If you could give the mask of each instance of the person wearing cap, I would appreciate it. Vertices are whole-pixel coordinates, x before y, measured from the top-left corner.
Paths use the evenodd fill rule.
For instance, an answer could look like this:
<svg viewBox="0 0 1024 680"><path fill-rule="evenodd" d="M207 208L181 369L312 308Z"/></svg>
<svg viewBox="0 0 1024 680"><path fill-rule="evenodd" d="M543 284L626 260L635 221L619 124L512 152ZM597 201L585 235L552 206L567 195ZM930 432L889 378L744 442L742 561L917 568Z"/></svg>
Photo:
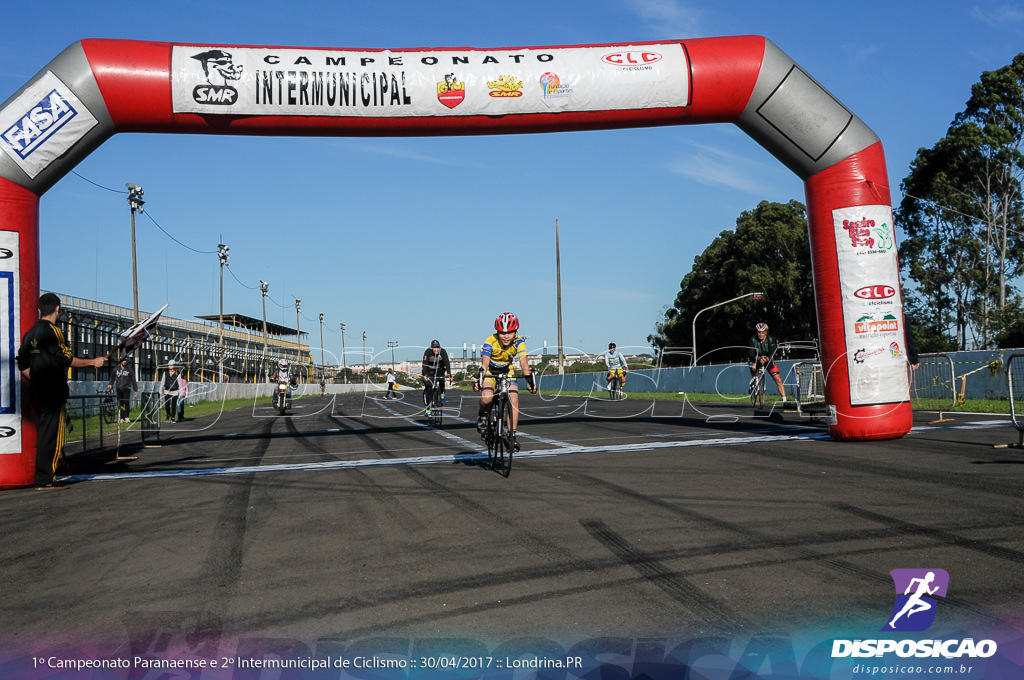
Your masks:
<svg viewBox="0 0 1024 680"><path fill-rule="evenodd" d="M425 351L422 361L422 369L421 373L424 383L423 399L426 407L425 412L426 417L431 416L431 397L434 389L440 390L443 399L446 383L452 379L451 368L448 354L437 339L433 339Z"/></svg>
<svg viewBox="0 0 1024 680"><path fill-rule="evenodd" d="M177 422L177 404L181 389L181 380L177 370L176 361L172 359L168 362L167 371L162 378L162 391L163 391L166 420L172 423Z"/></svg>
<svg viewBox="0 0 1024 680"><path fill-rule="evenodd" d="M108 389L114 389L119 406L119 423L130 423L130 405L132 396L138 396L138 387L134 372L127 359L124 355L112 372Z"/></svg>
<svg viewBox="0 0 1024 680"><path fill-rule="evenodd" d="M755 327L755 334L748 343L749 353L749 366L752 378L762 366L774 381L784 404L787 400L779 367L771 358L779 345L773 336L768 335L769 326L763 322L758 322Z"/></svg>
<svg viewBox="0 0 1024 680"><path fill-rule="evenodd" d="M93 359L75 357L68 342L57 323L61 310L61 299L53 293L44 293L38 300L39 319L24 335L16 356L16 362L28 394L26 418L36 423L36 458L34 482L36 490L67 489L67 485L56 483L56 471L64 443L67 419L65 407L69 394L68 368L101 367L108 361L106 356Z"/></svg>
<svg viewBox="0 0 1024 680"><path fill-rule="evenodd" d="M601 356L607 368L608 372L606 377L607 389L611 392L611 382L614 376L618 375L620 379L620 391L624 390L626 382L626 375L628 372L628 366L624 356L617 351L616 343L613 342L608 345L608 351Z"/></svg>

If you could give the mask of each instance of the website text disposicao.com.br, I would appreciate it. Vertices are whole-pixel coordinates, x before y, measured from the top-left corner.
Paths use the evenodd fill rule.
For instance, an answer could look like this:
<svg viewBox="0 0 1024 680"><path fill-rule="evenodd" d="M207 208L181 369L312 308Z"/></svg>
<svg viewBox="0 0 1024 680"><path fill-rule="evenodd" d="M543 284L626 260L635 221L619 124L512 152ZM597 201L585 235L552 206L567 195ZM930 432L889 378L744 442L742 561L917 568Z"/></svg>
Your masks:
<svg viewBox="0 0 1024 680"><path fill-rule="evenodd" d="M993 656L997 650L997 644L991 640L983 640L976 642L970 638L959 640L833 640L831 658L871 658L872 660L855 664L850 670L854 676L877 676L894 675L901 678L934 675L949 677L960 675L968 676L974 673L980 673L984 667L984 660ZM929 658L935 661L924 661Z"/></svg>
<svg viewBox="0 0 1024 680"><path fill-rule="evenodd" d="M923 677L929 675L936 675L944 677L951 677L957 675L969 676L973 673L981 673L982 667L976 664L928 665L898 664L884 665L857 664L850 671L856 676L868 677L894 675L899 678L916 677Z"/></svg>

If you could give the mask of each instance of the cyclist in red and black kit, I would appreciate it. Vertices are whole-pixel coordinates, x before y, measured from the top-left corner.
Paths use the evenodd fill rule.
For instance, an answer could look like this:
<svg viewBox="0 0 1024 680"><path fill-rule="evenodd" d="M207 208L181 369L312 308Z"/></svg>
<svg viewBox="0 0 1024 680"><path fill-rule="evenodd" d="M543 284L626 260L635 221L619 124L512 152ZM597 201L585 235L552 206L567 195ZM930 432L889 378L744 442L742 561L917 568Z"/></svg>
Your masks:
<svg viewBox="0 0 1024 680"><path fill-rule="evenodd" d="M752 377L762 366L775 382L783 403L787 400L779 368L771 358L778 346L777 342L772 336L768 335L768 325L762 321L755 325L755 334L748 343L750 360L749 366Z"/></svg>

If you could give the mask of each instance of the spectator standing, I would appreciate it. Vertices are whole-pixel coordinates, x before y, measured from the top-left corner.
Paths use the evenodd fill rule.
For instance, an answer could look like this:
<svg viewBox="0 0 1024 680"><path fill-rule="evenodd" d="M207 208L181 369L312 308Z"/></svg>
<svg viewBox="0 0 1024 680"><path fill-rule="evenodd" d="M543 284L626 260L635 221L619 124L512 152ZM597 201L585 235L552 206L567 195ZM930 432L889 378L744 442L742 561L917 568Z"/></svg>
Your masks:
<svg viewBox="0 0 1024 680"><path fill-rule="evenodd" d="M25 334L17 354L17 366L26 384L33 411L27 414L30 418L34 416L37 428L36 455L34 482L36 490L65 489L69 487L56 483L56 470L64 443L66 420L66 401L69 395L67 369L86 367L99 368L106 363L107 357L91 359L74 357L71 348L57 324L61 309L61 301L54 293L45 293L37 300L40 318Z"/></svg>
<svg viewBox="0 0 1024 680"><path fill-rule="evenodd" d="M187 379L183 373L179 373L180 377L180 392L177 405L177 420L184 420L187 391Z"/></svg>
<svg viewBox="0 0 1024 680"><path fill-rule="evenodd" d="M392 369L389 368L386 374L387 391L384 399L393 399L394 397L395 384L397 380L395 374Z"/></svg>
<svg viewBox="0 0 1024 680"><path fill-rule="evenodd" d="M161 382L163 394L165 398L165 410L166 420L172 423L176 422L177 416L177 405L179 396L181 392L181 378L177 371L175 360L171 359L168 364L167 371L164 375Z"/></svg>
<svg viewBox="0 0 1024 680"><path fill-rule="evenodd" d="M138 387L133 369L128 363L128 357L122 357L117 367L115 367L111 375L111 384L108 384L108 390L114 388L119 406L119 422L124 423L130 422L130 405L132 396L138 397Z"/></svg>

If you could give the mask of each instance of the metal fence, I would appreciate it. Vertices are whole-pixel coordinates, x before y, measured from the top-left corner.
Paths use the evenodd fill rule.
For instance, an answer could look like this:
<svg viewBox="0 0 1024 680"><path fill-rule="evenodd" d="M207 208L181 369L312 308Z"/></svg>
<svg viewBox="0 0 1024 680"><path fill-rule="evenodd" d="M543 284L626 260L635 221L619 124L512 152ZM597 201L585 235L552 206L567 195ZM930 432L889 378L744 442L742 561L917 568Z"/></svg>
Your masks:
<svg viewBox="0 0 1024 680"><path fill-rule="evenodd" d="M916 410L950 411L963 401L962 393L958 394L956 390L956 378L954 361L950 355L942 353L919 355L919 363L917 368L910 371L910 391L912 408Z"/></svg>
<svg viewBox="0 0 1024 680"><path fill-rule="evenodd" d="M825 411L826 407L824 388L825 387L823 370L819 361L801 361L793 364L792 371L795 381L795 385L793 393L797 412L803 414L812 414Z"/></svg>
<svg viewBox="0 0 1024 680"><path fill-rule="evenodd" d="M996 448L1005 448L1009 447L1024 448L1024 414L1018 411L1024 407L1024 354L1016 353L1008 357L1005 363L1007 375L1008 388L1011 417L1013 423L1018 432L1018 443L1012 444L996 445Z"/></svg>

